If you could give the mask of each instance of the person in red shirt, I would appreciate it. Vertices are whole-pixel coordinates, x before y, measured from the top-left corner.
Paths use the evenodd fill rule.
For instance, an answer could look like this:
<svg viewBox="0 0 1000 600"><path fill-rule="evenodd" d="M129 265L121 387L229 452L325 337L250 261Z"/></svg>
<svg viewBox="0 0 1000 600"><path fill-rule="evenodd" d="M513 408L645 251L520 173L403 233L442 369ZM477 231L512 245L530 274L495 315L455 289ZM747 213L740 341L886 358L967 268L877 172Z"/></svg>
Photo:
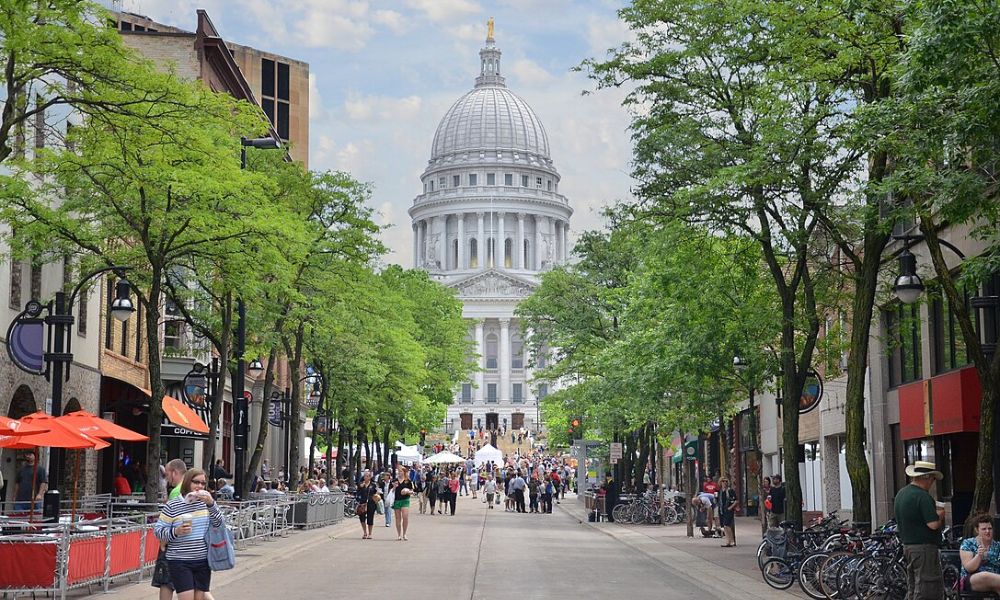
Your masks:
<svg viewBox="0 0 1000 600"><path fill-rule="evenodd" d="M117 473L113 481L114 494L117 496L130 496L132 492L130 485L127 479L120 469Z"/></svg>
<svg viewBox="0 0 1000 600"><path fill-rule="evenodd" d="M555 492L554 493L554 497L556 501L556 504L560 504L559 499L561 487L561 479L558 473L558 469L553 469L551 473L551 478Z"/></svg>
<svg viewBox="0 0 1000 600"><path fill-rule="evenodd" d="M711 476L708 476L703 484L703 492L708 493L714 495L719 491L718 485L716 484Z"/></svg>

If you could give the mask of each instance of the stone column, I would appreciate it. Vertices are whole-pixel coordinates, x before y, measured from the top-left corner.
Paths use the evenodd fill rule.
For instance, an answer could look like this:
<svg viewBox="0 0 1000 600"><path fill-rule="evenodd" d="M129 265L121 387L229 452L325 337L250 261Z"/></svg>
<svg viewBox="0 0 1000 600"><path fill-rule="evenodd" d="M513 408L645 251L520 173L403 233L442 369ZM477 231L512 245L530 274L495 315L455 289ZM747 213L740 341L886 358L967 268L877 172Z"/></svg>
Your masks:
<svg viewBox="0 0 1000 600"><path fill-rule="evenodd" d="M499 350L500 389L498 395L501 400L510 401L510 372L511 368L510 357L510 318L501 318L500 321L501 328Z"/></svg>
<svg viewBox="0 0 1000 600"><path fill-rule="evenodd" d="M495 237L496 241L496 254L497 256L495 262L497 268L505 268L505 241L506 237L505 232L505 213L499 211L498 216L498 231Z"/></svg>
<svg viewBox="0 0 1000 600"><path fill-rule="evenodd" d="M477 267L479 271L485 269L486 261L486 250L484 240L484 212L477 212L478 221L477 238Z"/></svg>
<svg viewBox="0 0 1000 600"><path fill-rule="evenodd" d="M525 215L522 213L517 213L517 232L514 265L516 269L525 269L525 262L523 254L524 240L524 225Z"/></svg>
<svg viewBox="0 0 1000 600"><path fill-rule="evenodd" d="M568 264L569 254L569 247L568 239L570 226L568 221L565 221L562 223L563 227L563 262Z"/></svg>
<svg viewBox="0 0 1000 600"><path fill-rule="evenodd" d="M553 239L555 243L554 262L561 264L563 260L562 251L563 246L562 241L563 234L562 223L558 220L554 220L553 224L555 229L555 234Z"/></svg>
<svg viewBox="0 0 1000 600"><path fill-rule="evenodd" d="M533 260L533 267L535 271L541 270L541 264L542 258L541 254L542 234L542 217L537 215L534 216L535 233L534 238L535 236L534 249L532 254Z"/></svg>
<svg viewBox="0 0 1000 600"><path fill-rule="evenodd" d="M425 221L422 220L417 222L416 226L417 228L417 253L416 264L417 268L421 268L424 266L424 262L426 255L426 234Z"/></svg>
<svg viewBox="0 0 1000 600"><path fill-rule="evenodd" d="M419 268L419 259L418 250L419 246L418 237L418 226L417 222L412 223L413 239L413 268Z"/></svg>
<svg viewBox="0 0 1000 600"><path fill-rule="evenodd" d="M477 403L481 403L484 398L484 379L485 357L484 322L481 318L475 322L475 330L476 350L479 355L478 361L479 371L475 374L476 382L475 399Z"/></svg>
<svg viewBox="0 0 1000 600"><path fill-rule="evenodd" d="M456 258L456 270L461 270L466 268L465 263L465 238L464 229L465 213L460 213L456 215L457 223L457 230L458 250Z"/></svg>

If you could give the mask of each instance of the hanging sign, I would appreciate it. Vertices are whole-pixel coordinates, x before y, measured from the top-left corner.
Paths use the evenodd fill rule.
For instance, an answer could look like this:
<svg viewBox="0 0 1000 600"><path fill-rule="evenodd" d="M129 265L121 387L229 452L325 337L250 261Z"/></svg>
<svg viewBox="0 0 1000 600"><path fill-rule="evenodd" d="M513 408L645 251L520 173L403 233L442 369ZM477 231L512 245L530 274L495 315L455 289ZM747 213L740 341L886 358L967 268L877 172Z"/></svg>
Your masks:
<svg viewBox="0 0 1000 600"><path fill-rule="evenodd" d="M819 406L823 393L823 381L819 374L814 370L810 370L807 375L799 403L799 414L805 414L810 412Z"/></svg>

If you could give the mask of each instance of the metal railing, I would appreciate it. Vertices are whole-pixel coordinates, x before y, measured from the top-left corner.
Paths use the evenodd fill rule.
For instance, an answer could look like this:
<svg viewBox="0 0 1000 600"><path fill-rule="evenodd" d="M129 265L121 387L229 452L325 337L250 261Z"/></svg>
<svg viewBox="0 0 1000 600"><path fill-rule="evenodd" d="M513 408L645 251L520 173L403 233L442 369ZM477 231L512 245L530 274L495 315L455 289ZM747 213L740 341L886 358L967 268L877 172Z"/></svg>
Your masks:
<svg viewBox="0 0 1000 600"><path fill-rule="evenodd" d="M34 513L14 510L13 502L3 506L4 512L0 519L0 598L15 597L20 594L50 593L62 599L72 589L99 586L106 592L111 584L123 579L144 577L151 574L159 549L159 541L153 533L153 525L159 517L160 504L145 502L144 497L114 497L104 494L84 497L75 503L63 502L59 523L43 522L41 509ZM255 496L243 502L219 501L227 526L233 534L237 550L246 549L249 545L285 537L293 528L315 528L340 522L344 516L344 493L337 492Z"/></svg>

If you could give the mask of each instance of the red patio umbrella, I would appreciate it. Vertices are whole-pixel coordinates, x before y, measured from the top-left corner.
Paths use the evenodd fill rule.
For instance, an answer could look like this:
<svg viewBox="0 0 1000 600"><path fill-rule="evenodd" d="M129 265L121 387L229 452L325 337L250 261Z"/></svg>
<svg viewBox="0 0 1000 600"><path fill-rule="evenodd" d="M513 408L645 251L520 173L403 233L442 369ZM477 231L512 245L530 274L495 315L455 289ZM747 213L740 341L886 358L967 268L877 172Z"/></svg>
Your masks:
<svg viewBox="0 0 1000 600"><path fill-rule="evenodd" d="M148 436L139 433L118 425L106 419L101 418L83 410L65 414L57 420L67 424L72 428L96 438L135 442L148 441Z"/></svg>
<svg viewBox="0 0 1000 600"><path fill-rule="evenodd" d="M21 421L29 424L49 428L46 432L23 436L0 436L0 448L29 449L34 449L36 454L35 467L37 474L37 448L41 447L75 449L101 449L111 446L108 442L75 429L56 418L43 412L36 412L22 418ZM35 502L31 500L29 506L29 520L33 520Z"/></svg>
<svg viewBox="0 0 1000 600"><path fill-rule="evenodd" d="M14 419L8 417L0 416L0 436L21 436L47 432L50 431L46 428L33 425Z"/></svg>

